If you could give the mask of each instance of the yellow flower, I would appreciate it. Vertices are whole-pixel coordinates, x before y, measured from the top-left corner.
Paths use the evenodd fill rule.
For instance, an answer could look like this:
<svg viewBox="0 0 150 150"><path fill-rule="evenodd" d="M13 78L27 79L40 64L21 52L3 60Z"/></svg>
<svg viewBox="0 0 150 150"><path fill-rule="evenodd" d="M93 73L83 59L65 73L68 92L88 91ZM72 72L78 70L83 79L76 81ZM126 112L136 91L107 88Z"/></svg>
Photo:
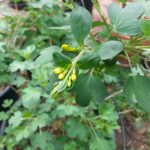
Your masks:
<svg viewBox="0 0 150 150"><path fill-rule="evenodd" d="M60 47L65 51L76 52L77 50L77 48L70 47L69 45L65 44L64 44Z"/></svg>
<svg viewBox="0 0 150 150"><path fill-rule="evenodd" d="M64 79L65 75L62 73L58 75L58 79L60 80Z"/></svg>
<svg viewBox="0 0 150 150"><path fill-rule="evenodd" d="M64 44L60 47L64 50L68 49L69 45L65 44Z"/></svg>
<svg viewBox="0 0 150 150"><path fill-rule="evenodd" d="M69 70L65 70L64 72L58 75L58 79L60 80L64 79L68 71Z"/></svg>
<svg viewBox="0 0 150 150"><path fill-rule="evenodd" d="M68 87L71 87L71 81L69 80L67 84Z"/></svg>
<svg viewBox="0 0 150 150"><path fill-rule="evenodd" d="M54 73L57 75L63 72L64 70L64 69L59 67L55 69L54 68Z"/></svg>
<svg viewBox="0 0 150 150"><path fill-rule="evenodd" d="M76 77L77 78L75 74L72 74L71 77L71 79L73 82L76 81Z"/></svg>

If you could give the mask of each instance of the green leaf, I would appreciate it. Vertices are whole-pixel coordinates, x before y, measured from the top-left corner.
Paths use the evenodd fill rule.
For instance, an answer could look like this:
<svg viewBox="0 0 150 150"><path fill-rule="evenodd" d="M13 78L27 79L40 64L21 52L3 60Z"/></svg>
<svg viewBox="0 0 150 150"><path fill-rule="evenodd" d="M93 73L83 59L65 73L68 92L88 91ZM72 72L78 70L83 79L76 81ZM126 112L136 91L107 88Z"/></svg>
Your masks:
<svg viewBox="0 0 150 150"><path fill-rule="evenodd" d="M92 99L97 101L100 102L104 101L104 99L107 95L107 93L108 95L107 90L105 86L102 82L100 76L96 75L92 75L91 79L90 84L91 91Z"/></svg>
<svg viewBox="0 0 150 150"><path fill-rule="evenodd" d="M76 145L77 147L76 142L72 141L70 142L65 143L64 148L64 150L76 150L77 149Z"/></svg>
<svg viewBox="0 0 150 150"><path fill-rule="evenodd" d="M89 81L90 77L89 74L80 74L75 84L76 96L75 96L77 104L79 104L81 106L88 106L90 104L90 100L92 99L90 88L90 79Z"/></svg>
<svg viewBox="0 0 150 150"><path fill-rule="evenodd" d="M34 120L33 118L31 122L30 120L30 124L28 124L28 128L30 129L27 129L33 132L34 132L39 128L45 127L50 121L50 119L51 119L47 113L41 113L43 114L38 114L35 118L34 116Z"/></svg>
<svg viewBox="0 0 150 150"><path fill-rule="evenodd" d="M96 51L96 55L97 53L100 57L102 61L103 60L111 59L118 55L123 49L123 44L121 42L117 41L109 41L104 43L100 46L100 48Z"/></svg>
<svg viewBox="0 0 150 150"><path fill-rule="evenodd" d="M13 115L9 120L9 124L13 126L11 127L14 128L18 126L22 123L23 119L22 118L22 113L19 111L18 111L14 113L14 117Z"/></svg>
<svg viewBox="0 0 150 150"><path fill-rule="evenodd" d="M40 56L34 61L34 65L41 65L46 64L51 62L53 58L53 53L57 51L61 51L61 49L57 46L52 46L50 47L49 47L41 51Z"/></svg>
<svg viewBox="0 0 150 150"><path fill-rule="evenodd" d="M43 114L37 116L36 122L39 128L40 127L41 128L47 125L50 119L49 115L47 113L43 113Z"/></svg>
<svg viewBox="0 0 150 150"><path fill-rule="evenodd" d="M56 65L60 67L65 68L69 67L71 64L72 63L70 58L69 57L65 55L60 52L57 52L53 53L53 58L55 62Z"/></svg>
<svg viewBox="0 0 150 150"><path fill-rule="evenodd" d="M25 93L22 97L23 106L26 108L30 108L28 109L32 108L35 108L40 102L41 91L38 89L31 87L29 87L23 90L24 94Z"/></svg>
<svg viewBox="0 0 150 150"><path fill-rule="evenodd" d="M70 21L71 29L76 40L79 44L81 46L85 45L84 44L84 40L90 31L90 30L92 26L92 18L90 14L85 8L79 6L75 8L71 13L70 17Z"/></svg>
<svg viewBox="0 0 150 150"><path fill-rule="evenodd" d="M27 79L25 77L21 76L17 76L15 80L12 81L12 84L18 87L19 87L25 83Z"/></svg>
<svg viewBox="0 0 150 150"><path fill-rule="evenodd" d="M1 111L0 114L0 121L7 120L9 118L9 114L5 113L7 112Z"/></svg>
<svg viewBox="0 0 150 150"><path fill-rule="evenodd" d="M150 37L150 20L142 20L141 23L141 28L145 36L146 36Z"/></svg>
<svg viewBox="0 0 150 150"><path fill-rule="evenodd" d="M100 118L110 122L111 121L116 121L118 118L118 114L115 110L114 104L104 103L100 105L99 108L99 115L102 117Z"/></svg>
<svg viewBox="0 0 150 150"><path fill-rule="evenodd" d="M16 60L12 62L9 66L10 71L12 72L16 72L18 70L24 71L25 69L25 62L20 61Z"/></svg>
<svg viewBox="0 0 150 150"><path fill-rule="evenodd" d="M91 69L97 67L101 66L100 65L100 58L96 55L92 53L88 54L87 54L82 57L81 58L77 63L78 67L82 69Z"/></svg>
<svg viewBox="0 0 150 150"><path fill-rule="evenodd" d="M110 5L108 9L108 13L111 25L112 25L114 32L116 32L123 35L136 35L141 33L140 25L138 17L139 18L144 12L144 8L142 4L138 3L133 3L129 4L123 9L118 5L114 3Z"/></svg>
<svg viewBox="0 0 150 150"><path fill-rule="evenodd" d="M92 75L84 73L82 74L80 74L75 84L75 87L74 88L76 92L76 96L75 96L77 104L79 104L81 106L86 106L90 104L90 100L96 100L100 102L104 100L104 99L107 94L106 88L105 87L101 81L101 78L97 75Z"/></svg>
<svg viewBox="0 0 150 150"><path fill-rule="evenodd" d="M56 117L63 118L64 118L68 116L72 116L77 117L78 116L83 117L86 111L85 109L77 106L73 106L61 104L60 105L59 104L53 112L52 110L52 118L58 118Z"/></svg>
<svg viewBox="0 0 150 150"><path fill-rule="evenodd" d="M15 133L16 133L15 138L17 142L21 141L23 139L27 139L30 135L31 133L29 129L27 128L25 127L27 126L18 126Z"/></svg>
<svg viewBox="0 0 150 150"><path fill-rule="evenodd" d="M110 141L107 140L103 138L94 138L89 144L89 149L92 150L112 150L113 149L111 144Z"/></svg>
<svg viewBox="0 0 150 150"><path fill-rule="evenodd" d="M5 108L8 108L9 107L13 104L13 100L11 99L7 99L3 101L5 102L1 105Z"/></svg>
<svg viewBox="0 0 150 150"><path fill-rule="evenodd" d="M77 120L75 119L70 119L66 122L67 126L67 133L70 138L75 138L75 137L80 139L81 140L85 140L86 139L87 131L86 127Z"/></svg>
<svg viewBox="0 0 150 150"><path fill-rule="evenodd" d="M150 112L150 79L146 78L148 77L140 76L133 76L135 77L130 77L126 83L124 89L124 93L127 100L131 102L131 101L134 102L138 102L138 103L143 109L144 110L148 112Z"/></svg>
<svg viewBox="0 0 150 150"><path fill-rule="evenodd" d="M31 137L31 145L32 145L34 149L40 148L42 150L51 149L49 150L54 150L54 146L51 144L52 140L52 135L50 133L46 132L41 132L43 133L37 133Z"/></svg>

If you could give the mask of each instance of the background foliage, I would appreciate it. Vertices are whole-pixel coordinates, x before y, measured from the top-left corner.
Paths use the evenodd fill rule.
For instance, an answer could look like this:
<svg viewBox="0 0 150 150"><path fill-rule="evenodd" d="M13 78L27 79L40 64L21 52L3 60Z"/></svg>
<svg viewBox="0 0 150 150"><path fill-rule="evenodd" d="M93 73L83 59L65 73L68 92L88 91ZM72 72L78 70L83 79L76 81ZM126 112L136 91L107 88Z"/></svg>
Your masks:
<svg viewBox="0 0 150 150"><path fill-rule="evenodd" d="M119 115L111 98L114 97L122 111L133 108L138 117L145 111L147 115L150 110L150 80L148 76L149 70L141 65L141 59L147 62L149 61L150 47L148 42L150 35L150 29L146 5L145 3L126 3L125 9L116 4L111 4L108 9L110 23L108 24L96 0L93 0L93 4L97 9L102 20L93 23L91 15L86 9L73 3L66 2L61 5L56 1L50 1L42 0L29 3L26 9L26 16L22 17L21 11L15 16L5 15L0 23L0 75L1 73L0 83L1 87L8 85L14 85L21 98L15 103L12 101L6 100L3 105L5 107L12 107L6 112L0 111L0 121L8 121L8 125L3 136L0 136L0 147L7 147L8 150L18 149L31 150L35 149L46 150L109 150L116 149L115 138L115 130L120 130L120 126L118 123ZM101 26L101 30L95 36L90 29ZM124 67L124 60L127 64L127 68ZM66 8L72 9L67 12Z"/></svg>

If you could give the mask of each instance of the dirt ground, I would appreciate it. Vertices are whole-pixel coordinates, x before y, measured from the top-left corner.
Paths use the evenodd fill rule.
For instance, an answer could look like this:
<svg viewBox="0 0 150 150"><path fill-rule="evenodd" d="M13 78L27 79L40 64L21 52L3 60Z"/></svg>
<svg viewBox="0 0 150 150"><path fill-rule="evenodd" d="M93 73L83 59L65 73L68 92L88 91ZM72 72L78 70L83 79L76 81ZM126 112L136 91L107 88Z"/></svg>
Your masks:
<svg viewBox="0 0 150 150"><path fill-rule="evenodd" d="M150 122L141 123L143 124L139 127L135 127L135 122L131 119L129 119L125 118L124 121L125 128L126 140L126 146L127 150L150 150L150 138L148 133L149 133L150 126ZM122 148L121 133L119 132L116 133L116 137L117 141L116 139L117 145L118 145L117 150L122 150Z"/></svg>

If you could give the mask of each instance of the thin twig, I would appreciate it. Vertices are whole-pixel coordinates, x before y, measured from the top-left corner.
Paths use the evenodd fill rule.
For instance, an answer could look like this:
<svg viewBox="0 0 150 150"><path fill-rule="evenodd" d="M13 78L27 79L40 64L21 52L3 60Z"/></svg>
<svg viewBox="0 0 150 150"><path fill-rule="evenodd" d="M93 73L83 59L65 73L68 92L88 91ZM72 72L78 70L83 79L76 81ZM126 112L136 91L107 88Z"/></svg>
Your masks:
<svg viewBox="0 0 150 150"><path fill-rule="evenodd" d="M132 66L128 53L127 54L126 50L124 50L126 56L130 67L131 73L132 71Z"/></svg>
<svg viewBox="0 0 150 150"><path fill-rule="evenodd" d="M121 89L121 90L114 93L105 98L105 100L108 100L122 93L123 93L123 89Z"/></svg>
<svg viewBox="0 0 150 150"><path fill-rule="evenodd" d="M99 15L103 21L109 31L111 30L103 14L100 6L98 0L92 0L93 4Z"/></svg>
<svg viewBox="0 0 150 150"><path fill-rule="evenodd" d="M132 109L128 109L130 110L126 110L118 113L120 115L129 113L135 111Z"/></svg>

